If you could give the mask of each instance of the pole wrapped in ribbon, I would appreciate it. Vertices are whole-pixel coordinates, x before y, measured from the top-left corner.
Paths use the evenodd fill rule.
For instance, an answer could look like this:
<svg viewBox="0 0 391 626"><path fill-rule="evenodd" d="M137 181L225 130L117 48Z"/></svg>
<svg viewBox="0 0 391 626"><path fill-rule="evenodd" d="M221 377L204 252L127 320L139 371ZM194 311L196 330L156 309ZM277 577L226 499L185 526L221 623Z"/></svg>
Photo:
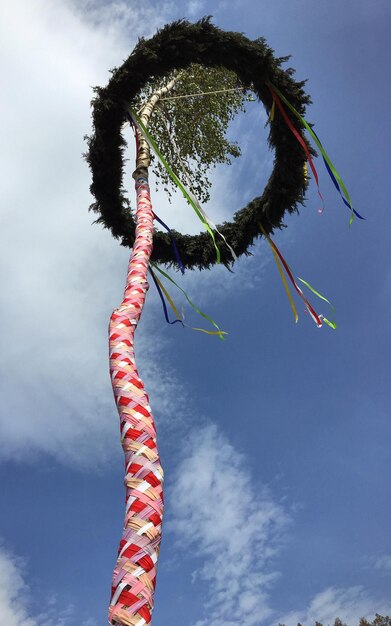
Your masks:
<svg viewBox="0 0 391 626"><path fill-rule="evenodd" d="M135 244L130 257L124 296L121 304L111 315L109 330L110 358L110 372L115 399L120 419L121 441L125 456L126 509L124 527L113 577L111 600L109 610L109 623L116 626L139 626L151 623L156 576L156 566L161 538L163 507L163 473L158 452L155 427L147 393L136 367L134 349L134 335L143 307L148 288L147 271L152 250L153 216L148 181L142 177L136 181L137 201L137 220Z"/></svg>

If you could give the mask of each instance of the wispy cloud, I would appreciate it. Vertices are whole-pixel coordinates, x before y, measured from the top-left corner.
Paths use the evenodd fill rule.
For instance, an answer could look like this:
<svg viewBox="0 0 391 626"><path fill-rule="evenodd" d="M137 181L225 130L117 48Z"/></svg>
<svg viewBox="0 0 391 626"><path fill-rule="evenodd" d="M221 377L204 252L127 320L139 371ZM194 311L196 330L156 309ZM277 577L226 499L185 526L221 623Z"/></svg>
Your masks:
<svg viewBox="0 0 391 626"><path fill-rule="evenodd" d="M175 534L177 549L190 554L197 559L198 565L191 578L200 597L204 598L204 616L194 622L192 626L237 626L251 626L284 624L294 626L298 623L310 625L318 621L326 625L333 624L337 616L348 626L357 626L362 616L371 621L377 613L386 615L391 613L391 603L362 586L337 587L330 586L317 593L309 602L307 607L279 614L277 606L273 606L270 599L271 588L280 574L277 565L278 556L287 539L294 507L290 509L267 488L253 480L246 457L233 446L214 424L208 424L190 435L175 473L173 485L169 491L171 518L166 524L166 529ZM386 570L390 565L389 554L373 560L373 567Z"/></svg>
<svg viewBox="0 0 391 626"><path fill-rule="evenodd" d="M199 16L198 14L204 9L205 5L205 0L190 0L187 4L187 12L189 16L193 18Z"/></svg>
<svg viewBox="0 0 391 626"><path fill-rule="evenodd" d="M296 611L292 611L281 616L275 624L282 623L288 626L296 625L297 623L308 624L315 624L316 621L326 624L333 624L336 617L338 617L349 626L357 626L362 617L371 620L375 617L375 613L379 613L385 615L389 614L391 610L391 604L372 596L370 593L361 586L353 586L355 587L342 588L330 587L325 589L316 595L310 602L307 608Z"/></svg>
<svg viewBox="0 0 391 626"><path fill-rule="evenodd" d="M385 554L375 559L374 564L375 569L387 571L387 572L391 572L391 555L389 554Z"/></svg>
<svg viewBox="0 0 391 626"><path fill-rule="evenodd" d="M275 566L275 558L281 547L290 516L285 507L277 501L266 487L253 482L246 457L235 449L212 423L191 436L182 461L177 469L175 483L169 495L173 513L173 520L169 527L176 535L179 544L194 549L202 563L194 573L193 579L198 584L207 583L206 601L204 607L207 618L198 620L194 626L236 626L239 622L243 626L255 626L272 614L268 599L268 589L278 575Z"/></svg>
<svg viewBox="0 0 391 626"><path fill-rule="evenodd" d="M175 9L175 3L171 0L161 0L158 6L151 0L141 3L133 1L129 2L125 0L108 0L102 4L99 0L65 0L69 7L78 15L80 20L87 25L89 24L92 30L98 30L99 34L106 33L113 43L119 37L122 44L127 38L127 55L131 50L128 37L130 32L134 44L138 37L149 37L153 35L157 28L161 27L167 22Z"/></svg>
<svg viewBox="0 0 391 626"><path fill-rule="evenodd" d="M363 565L363 570L372 570L374 569L381 572L386 576L391 574L391 554L384 554L382 555L375 555L367 556L362 559Z"/></svg>
<svg viewBox="0 0 391 626"><path fill-rule="evenodd" d="M71 605L62 609L58 606L57 599L53 596L48 598L44 598L41 604L41 613L33 616L29 606L31 599L31 593L24 579L24 564L22 559L13 556L0 547L0 622L9 626L69 626L75 622L75 614L74 607Z"/></svg>
<svg viewBox="0 0 391 626"><path fill-rule="evenodd" d="M36 626L36 622L28 616L28 612L21 595L20 591L25 591L26 587L20 572L19 564L9 555L0 549L0 616L3 623L9 626Z"/></svg>

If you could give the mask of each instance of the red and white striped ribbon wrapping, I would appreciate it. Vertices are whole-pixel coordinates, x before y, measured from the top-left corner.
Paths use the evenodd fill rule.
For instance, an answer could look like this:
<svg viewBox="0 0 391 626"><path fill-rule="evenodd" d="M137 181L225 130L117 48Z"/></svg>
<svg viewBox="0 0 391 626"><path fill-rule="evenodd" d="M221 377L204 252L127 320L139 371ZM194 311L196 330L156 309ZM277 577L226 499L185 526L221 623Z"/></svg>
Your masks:
<svg viewBox="0 0 391 626"><path fill-rule="evenodd" d="M156 431L147 393L137 371L134 352L134 334L143 308L148 287L147 272L152 249L153 215L148 182L144 177L136 180L137 202L135 243L130 257L124 297L120 307L113 311L109 325L110 372L115 399L120 419L121 441L125 456L126 510L124 528L113 576L112 593L109 611L109 623L118 626L143 626L151 623L154 590L156 582L156 567L161 538L163 507L163 473L157 448Z"/></svg>

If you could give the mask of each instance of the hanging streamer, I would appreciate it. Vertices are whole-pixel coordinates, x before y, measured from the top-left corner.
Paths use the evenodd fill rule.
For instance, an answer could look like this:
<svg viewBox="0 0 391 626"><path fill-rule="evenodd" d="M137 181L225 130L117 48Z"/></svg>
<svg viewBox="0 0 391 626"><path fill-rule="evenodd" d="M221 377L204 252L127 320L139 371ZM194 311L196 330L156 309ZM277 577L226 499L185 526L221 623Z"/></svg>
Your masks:
<svg viewBox="0 0 391 626"><path fill-rule="evenodd" d="M155 219L168 231L170 237L173 250L179 267L183 275L185 271L185 270L178 251L175 238L170 228L157 216L155 212L153 214Z"/></svg>
<svg viewBox="0 0 391 626"><path fill-rule="evenodd" d="M320 328L322 325L322 321L321 317L317 314L309 302L304 295L303 291L300 288L295 281L290 268L275 243L274 243L266 232L261 223L259 223L260 230L267 239L269 243L274 249L282 263L295 289L303 301L306 307L312 318L316 324Z"/></svg>
<svg viewBox="0 0 391 626"><path fill-rule="evenodd" d="M163 165L171 178L195 211L197 215L212 238L213 244L216 251L217 262L220 263L221 259L220 251L216 243L214 234L211 227L197 206L198 202L191 192L185 187L173 171L168 163L160 151L156 143L140 119L134 111L129 110L129 114L137 128L142 134L149 145Z"/></svg>
<svg viewBox="0 0 391 626"><path fill-rule="evenodd" d="M315 132L307 122L276 87L270 83L268 85L274 99L277 93L279 96L287 106L300 121L307 130L315 142L323 157L327 170L342 198L345 196L346 204L351 211L350 224L352 223L355 215L361 219L365 219L354 209L350 196L344 183L343 182L341 177L335 168L330 158L324 149L323 146Z"/></svg>
<svg viewBox="0 0 391 626"><path fill-rule="evenodd" d="M150 265L167 279L179 289L184 295L186 299L194 310L201 316L213 325L217 330L215 331L208 331L204 329L191 327L192 329L201 331L207 334L215 335L219 335L220 339L224 339L224 337L227 333L221 330L214 320L209 316L196 307L187 294L169 275L156 265L155 263L151 262ZM172 307L175 315L179 315L177 309ZM187 325L183 323L185 326Z"/></svg>
<svg viewBox="0 0 391 626"><path fill-rule="evenodd" d="M336 324L334 320L334 308L330 301L321 294L311 286L308 282L303 279L299 277L297 277L312 293L329 304L331 308L332 312L332 321L328 320L325 316L321 315L320 316L324 322L332 328L335 329L337 328Z"/></svg>
<svg viewBox="0 0 391 626"><path fill-rule="evenodd" d="M306 143L300 134L297 130L293 125L286 113L277 95L273 90L277 88L273 88L269 82L268 87L271 92L273 99L277 106L284 120L293 134L302 147L306 155L307 159L309 163L315 179L319 196L321 200L322 204L322 208L317 211L323 212L324 208L324 199L320 191L318 174L314 164L310 153L308 147Z"/></svg>
<svg viewBox="0 0 391 626"><path fill-rule="evenodd" d="M289 302L290 303L295 320L296 324L298 321L298 316L296 308L291 294L288 285L278 256L272 244L271 239L268 237L266 237L272 252L277 266L288 298Z"/></svg>
<svg viewBox="0 0 391 626"><path fill-rule="evenodd" d="M162 284L156 276L151 267L148 268L150 272L162 303L164 313L167 324L174 324L178 322L184 326L182 319L180 317L175 305L170 297L168 293ZM172 321L169 320L168 313L166 303L163 296L163 291L165 295L176 316L176 319Z"/></svg>
<svg viewBox="0 0 391 626"><path fill-rule="evenodd" d="M269 116L269 122L273 122L275 117L275 101L273 98L273 101Z"/></svg>
<svg viewBox="0 0 391 626"><path fill-rule="evenodd" d="M351 202L346 199L343 194L337 180L335 174L338 175L333 166L333 170L322 152L322 157L327 171L333 183L340 195L344 203L350 210L352 212L360 219L365 220L366 218L361 215L353 208ZM318 135L317 135L313 129L314 134L320 143ZM351 215L349 224L352 224L353 219Z"/></svg>
<svg viewBox="0 0 391 626"><path fill-rule="evenodd" d="M173 324L177 322L181 322L182 326L188 328L192 330L199 331L209 335L221 335L228 334L223 331L209 331L205 329L197 327L193 327L189 325L184 322L184 314L182 310L182 316L180 316L176 306L162 283L158 278L153 272L151 266L150 269L151 275L152 275L160 297L162 302L165 316L166 320L169 324ZM166 304L163 297L163 292L166 297L176 317L176 321L170 321L168 317L167 309Z"/></svg>

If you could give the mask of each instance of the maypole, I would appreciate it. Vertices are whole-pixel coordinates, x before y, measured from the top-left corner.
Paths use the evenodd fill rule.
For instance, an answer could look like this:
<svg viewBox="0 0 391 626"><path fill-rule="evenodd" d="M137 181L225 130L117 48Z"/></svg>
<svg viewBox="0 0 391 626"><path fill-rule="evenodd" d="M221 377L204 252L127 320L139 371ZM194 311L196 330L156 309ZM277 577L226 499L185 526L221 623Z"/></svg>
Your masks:
<svg viewBox="0 0 391 626"><path fill-rule="evenodd" d="M114 572L108 622L115 626L143 626L151 623L163 513L163 473L157 447L156 430L147 395L135 363L134 336L143 308L148 287L147 274L151 264L167 279L176 285L175 281L155 264L171 265L182 271L186 268L206 269L219 261L229 266L261 236L268 242L278 267L296 322L298 317L287 279L291 282L309 314L319 328L324 323L335 329L335 322L316 312L298 283L325 302L330 302L303 279L297 278L271 237L273 229L281 227L285 212L293 213L303 201L309 181L307 163L313 175L323 207L319 178L314 162L316 152L303 132L307 131L322 155L328 174L350 213L350 224L355 216L362 219L354 208L346 187L313 127L304 117L309 98L304 91L304 82L296 82L292 77L293 71L280 68L286 58L276 58L263 39L249 40L240 33L224 32L205 19L193 24L183 21L170 23L149 40L140 40L132 54L113 74L107 88L96 88L97 96L93 102L94 133L90 139L87 157L93 175L92 192L96 199L91 208L99 214L98 222L104 223L124 245L132 248L122 304L112 313L110 324L110 373L120 420L121 441L125 456L126 510L124 528ZM269 116L269 143L275 152L273 171L263 192L234 214L233 220L217 226L210 220L192 191L186 187L190 172L181 161L181 136L178 132L178 123L165 125L172 134L168 145L162 137L162 145L173 147L171 164L159 147L159 137L152 137L147 128L155 107L161 97L173 88L178 77L188 70L194 64L214 71L223 69L236 75L243 90L251 90L264 106ZM199 216L206 231L194 236L154 231L148 176L151 148L165 170L166 180L170 178ZM124 140L121 134L122 126L130 119L136 137L137 151L135 178L137 205L134 219L122 190ZM157 81L166 78L167 85L153 91L138 115L133 109L148 80ZM199 146L188 142L199 130L190 123L183 140L190 159L199 157ZM164 296L173 309L177 322L184 322L167 291L158 278L152 274L163 301L166 318L169 322ZM218 329L209 332L223 337L223 333L209 317L201 312L185 294L191 306ZM211 144L218 142L212 132Z"/></svg>

